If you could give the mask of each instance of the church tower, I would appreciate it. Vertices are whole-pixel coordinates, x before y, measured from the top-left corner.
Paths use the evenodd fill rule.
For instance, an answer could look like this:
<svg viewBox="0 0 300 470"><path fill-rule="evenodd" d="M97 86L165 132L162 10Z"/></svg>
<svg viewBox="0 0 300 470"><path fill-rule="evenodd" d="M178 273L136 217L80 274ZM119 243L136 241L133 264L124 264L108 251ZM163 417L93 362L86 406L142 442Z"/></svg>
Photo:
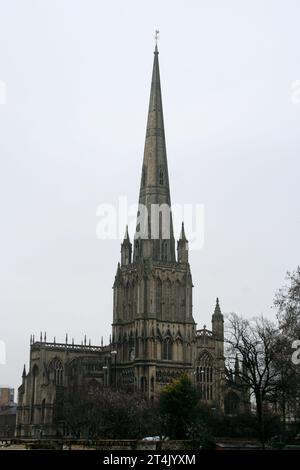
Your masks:
<svg viewBox="0 0 300 470"><path fill-rule="evenodd" d="M174 238L163 112L157 45L154 52L154 58L146 134L140 187L136 231L133 242L133 252L127 228L121 248L121 262L118 266L114 284L114 306L112 348L117 352L115 365L118 384L142 391L151 398L155 396L163 386L184 372L188 372L192 378L193 370L195 335L195 324L192 313L192 280L188 258L188 245L183 224L177 247L177 260L175 253L175 242Z"/></svg>

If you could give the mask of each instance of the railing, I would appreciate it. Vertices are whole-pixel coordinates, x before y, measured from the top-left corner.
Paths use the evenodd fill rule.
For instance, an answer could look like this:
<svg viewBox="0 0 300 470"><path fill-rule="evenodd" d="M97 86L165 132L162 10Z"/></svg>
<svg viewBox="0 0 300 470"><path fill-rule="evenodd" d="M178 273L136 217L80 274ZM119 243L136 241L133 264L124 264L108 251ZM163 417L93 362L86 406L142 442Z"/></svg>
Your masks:
<svg viewBox="0 0 300 470"><path fill-rule="evenodd" d="M108 352L111 350L111 346L97 346L85 344L78 345L78 344L61 343L51 342L35 341L35 342L31 344L31 349L37 349L44 348L42 349L63 350L83 351L98 352Z"/></svg>
<svg viewBox="0 0 300 470"><path fill-rule="evenodd" d="M196 337L200 337L205 336L212 337L213 335L212 331L210 330L205 329L201 329L196 331Z"/></svg>

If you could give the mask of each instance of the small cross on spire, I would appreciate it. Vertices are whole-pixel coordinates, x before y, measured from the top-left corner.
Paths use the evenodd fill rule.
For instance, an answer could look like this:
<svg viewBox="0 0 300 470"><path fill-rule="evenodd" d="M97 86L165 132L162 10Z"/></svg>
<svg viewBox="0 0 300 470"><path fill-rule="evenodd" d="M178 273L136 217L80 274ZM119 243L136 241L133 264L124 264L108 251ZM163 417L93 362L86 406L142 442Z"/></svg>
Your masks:
<svg viewBox="0 0 300 470"><path fill-rule="evenodd" d="M159 39L159 37L160 31L157 29L156 28L154 37L155 41L155 50L157 50L157 43Z"/></svg>

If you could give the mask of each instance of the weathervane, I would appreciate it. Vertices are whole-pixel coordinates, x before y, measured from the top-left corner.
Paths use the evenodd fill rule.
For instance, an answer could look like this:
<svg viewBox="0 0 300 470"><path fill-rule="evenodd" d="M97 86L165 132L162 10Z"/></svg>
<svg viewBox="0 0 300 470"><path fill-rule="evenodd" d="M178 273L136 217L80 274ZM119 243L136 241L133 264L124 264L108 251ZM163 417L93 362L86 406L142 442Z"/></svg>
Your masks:
<svg viewBox="0 0 300 470"><path fill-rule="evenodd" d="M157 47L157 41L159 40L159 36L160 32L157 28L155 31L155 36L154 36L156 44Z"/></svg>

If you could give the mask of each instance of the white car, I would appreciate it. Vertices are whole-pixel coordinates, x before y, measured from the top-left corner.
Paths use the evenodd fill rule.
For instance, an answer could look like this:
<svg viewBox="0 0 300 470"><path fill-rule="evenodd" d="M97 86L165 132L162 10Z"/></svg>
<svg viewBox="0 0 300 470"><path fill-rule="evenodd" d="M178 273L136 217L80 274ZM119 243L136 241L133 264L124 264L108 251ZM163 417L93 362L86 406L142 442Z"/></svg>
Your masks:
<svg viewBox="0 0 300 470"><path fill-rule="evenodd" d="M144 441L154 441L167 440L170 438L163 436L148 436L150 437L145 437L141 440Z"/></svg>

